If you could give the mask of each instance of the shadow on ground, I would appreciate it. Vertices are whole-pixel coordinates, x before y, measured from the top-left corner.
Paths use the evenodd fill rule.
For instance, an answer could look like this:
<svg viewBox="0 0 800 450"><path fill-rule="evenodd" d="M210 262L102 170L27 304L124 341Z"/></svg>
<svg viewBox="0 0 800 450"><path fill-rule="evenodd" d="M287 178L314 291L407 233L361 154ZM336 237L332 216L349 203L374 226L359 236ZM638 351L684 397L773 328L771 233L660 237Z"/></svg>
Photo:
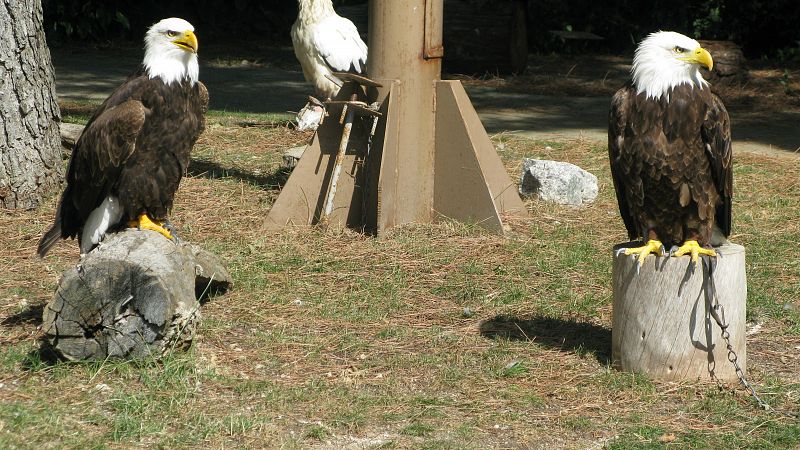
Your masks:
<svg viewBox="0 0 800 450"><path fill-rule="evenodd" d="M23 370L30 372L34 372L50 366L54 365L60 361L58 356L44 337L40 336L37 340L38 346L26 354L21 363ZM4 328L9 329L17 327L40 327L43 322L43 311L46 304L43 303L35 305L30 305L24 310L15 314L6 317L0 320L0 331Z"/></svg>
<svg viewBox="0 0 800 450"><path fill-rule="evenodd" d="M214 162L205 160L191 159L187 173L191 177L200 177L210 179L233 178L266 190L280 190L286 183L291 173L291 169L280 168L271 173L264 175L256 174L236 168L224 167Z"/></svg>
<svg viewBox="0 0 800 450"><path fill-rule="evenodd" d="M306 102L311 89L304 79L298 63L295 71L274 67L228 66L209 63L201 57L200 79L206 86L210 94L210 108L216 110L279 114L299 110ZM100 103L137 70L141 63L141 50L121 49L117 54L110 50L93 49L55 48L51 51L55 72L58 98L67 101Z"/></svg>
<svg viewBox="0 0 800 450"><path fill-rule="evenodd" d="M518 341L528 341L564 352L585 353L594 354L599 363L606 365L611 363L611 329L585 322L578 322L548 317L538 316L526 319L506 316L497 316L480 324L480 335L490 339L504 339Z"/></svg>
<svg viewBox="0 0 800 450"><path fill-rule="evenodd" d="M0 321L0 325L7 327L12 327L22 325L29 325L38 326L42 324L43 311L45 304L31 305L25 310L7 317Z"/></svg>

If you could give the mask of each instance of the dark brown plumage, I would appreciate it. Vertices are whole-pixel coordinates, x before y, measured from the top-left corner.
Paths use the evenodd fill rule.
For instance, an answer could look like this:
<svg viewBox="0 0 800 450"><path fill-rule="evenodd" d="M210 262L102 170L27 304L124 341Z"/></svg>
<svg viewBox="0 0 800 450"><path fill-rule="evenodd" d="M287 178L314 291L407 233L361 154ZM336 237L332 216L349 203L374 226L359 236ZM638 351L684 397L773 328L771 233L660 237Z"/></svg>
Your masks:
<svg viewBox="0 0 800 450"><path fill-rule="evenodd" d="M710 247L713 227L716 223L724 236L728 236L731 230L732 158L729 116L721 100L707 88L683 84L670 88L665 95L655 99L642 92L637 95L635 87L629 83L613 96L609 118L608 144L611 169L621 215L631 239L653 239L662 241L665 246L679 245L688 240L696 240L703 247Z"/></svg>
<svg viewBox="0 0 800 450"><path fill-rule="evenodd" d="M208 106L208 93L203 83L175 82L168 85L158 77L150 79L142 68L109 96L90 119L77 143L70 160L67 177L67 185L60 201L53 226L42 238L38 247L38 254L43 257L53 245L63 238L80 238L83 226L90 214L110 195L115 196L123 210L122 219L112 227L128 222L145 213L155 220L165 220L172 206L174 196L182 177L186 172L192 147L204 129L204 115Z"/></svg>

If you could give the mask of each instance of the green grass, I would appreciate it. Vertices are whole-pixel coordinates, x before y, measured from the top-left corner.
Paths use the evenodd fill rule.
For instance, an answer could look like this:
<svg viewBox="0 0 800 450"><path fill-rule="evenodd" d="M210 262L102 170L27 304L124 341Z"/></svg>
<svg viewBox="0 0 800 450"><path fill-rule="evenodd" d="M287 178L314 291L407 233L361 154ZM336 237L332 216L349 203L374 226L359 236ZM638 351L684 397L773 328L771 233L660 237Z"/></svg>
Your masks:
<svg viewBox="0 0 800 450"><path fill-rule="evenodd" d="M354 440L383 448L475 448L520 447L587 448L599 442L611 448L794 448L800 445L798 422L761 411L741 389L721 391L711 382L664 383L610 368L610 247L626 237L618 217L603 146L573 141L538 143L503 134L502 158L512 174L523 155L559 159L578 164L599 176L600 192L595 204L574 210L527 199L532 219L514 222L506 237L488 234L471 224L445 223L401 227L380 238L310 229L263 230L263 220L287 175L279 169L282 149L305 143L309 137L282 126L266 126L277 118L211 113L210 126L195 148L193 165L177 196L173 217L183 237L222 256L234 278L234 290L205 304L193 349L158 361L49 364L37 350L36 306L49 301L62 271L76 260L74 243L61 244L45 261L30 258L35 238L52 218L55 197L38 212L10 212L1 226L0 264L9 264L0 287L0 448L62 447L71 448L221 448L347 446ZM800 319L795 309L785 307L800 298L800 268L793 243L800 235L800 196L795 159L737 154L734 240L748 247L748 318L762 322L763 331L748 337L749 377L773 406L797 411L800 365L795 347L800 345Z"/></svg>

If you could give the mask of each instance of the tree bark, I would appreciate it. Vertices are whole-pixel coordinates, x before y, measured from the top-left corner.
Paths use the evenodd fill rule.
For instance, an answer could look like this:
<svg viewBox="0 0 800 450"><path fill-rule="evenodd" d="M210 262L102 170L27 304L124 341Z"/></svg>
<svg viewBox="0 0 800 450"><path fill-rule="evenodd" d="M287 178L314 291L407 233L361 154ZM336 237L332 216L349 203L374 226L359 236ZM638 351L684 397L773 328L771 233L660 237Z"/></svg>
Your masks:
<svg viewBox="0 0 800 450"><path fill-rule="evenodd" d="M43 29L41 0L16 0L0 2L0 207L27 209L36 208L41 200L59 186L63 177L64 170L58 125L60 114L56 99L54 72Z"/></svg>
<svg viewBox="0 0 800 450"><path fill-rule="evenodd" d="M65 271L53 300L46 306L43 316L43 328L46 339L52 348L63 357L70 360L89 360L113 357L132 359L153 356L158 357L174 349L185 349L192 341L199 318L200 298L229 289L232 283L230 275L215 256L191 244L185 243L175 244L153 231L126 230L109 236L75 266Z"/></svg>

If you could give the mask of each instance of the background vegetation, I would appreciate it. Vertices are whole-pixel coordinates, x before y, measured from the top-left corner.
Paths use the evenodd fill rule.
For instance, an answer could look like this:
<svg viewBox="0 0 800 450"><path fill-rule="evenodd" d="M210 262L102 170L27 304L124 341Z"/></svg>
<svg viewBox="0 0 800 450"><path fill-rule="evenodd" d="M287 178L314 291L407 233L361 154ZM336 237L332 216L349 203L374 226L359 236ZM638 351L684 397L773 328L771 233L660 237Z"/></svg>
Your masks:
<svg viewBox="0 0 800 450"><path fill-rule="evenodd" d="M742 45L748 57L797 55L800 38L800 3L795 0L676 0L643 3L635 0L528 0L530 45L533 52L545 52L554 50L551 30L589 31L604 37L604 41L590 50L618 51L633 48L635 43L648 33L661 29L669 29L706 39L732 40ZM178 16L185 18L203 30L206 36L235 42L255 37L282 45L290 43L288 31L296 15L296 0L272 0L268 2L252 0L179 0L167 2L152 0L129 2L118 0L43 0L46 30L51 43L67 40L98 41L140 39L143 29L163 17ZM447 7L458 7L460 2L481 4L498 0L446 0ZM333 0L337 6L363 3L367 0Z"/></svg>

